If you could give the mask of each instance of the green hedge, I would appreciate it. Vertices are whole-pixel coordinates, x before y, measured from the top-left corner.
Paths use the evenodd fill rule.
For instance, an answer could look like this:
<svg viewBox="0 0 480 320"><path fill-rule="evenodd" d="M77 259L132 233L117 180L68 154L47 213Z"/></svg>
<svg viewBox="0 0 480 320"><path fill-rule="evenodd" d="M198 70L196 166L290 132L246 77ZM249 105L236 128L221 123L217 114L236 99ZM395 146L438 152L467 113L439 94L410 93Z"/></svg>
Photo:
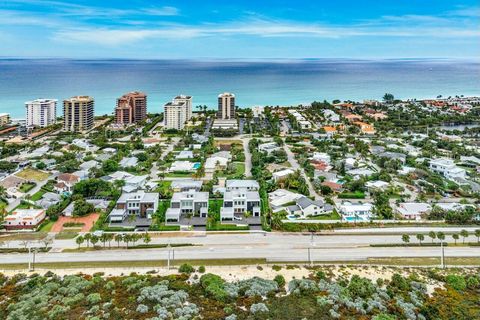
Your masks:
<svg viewBox="0 0 480 320"><path fill-rule="evenodd" d="M249 226L238 226L234 224L218 224L211 226L207 226L207 231L238 231L249 230Z"/></svg>

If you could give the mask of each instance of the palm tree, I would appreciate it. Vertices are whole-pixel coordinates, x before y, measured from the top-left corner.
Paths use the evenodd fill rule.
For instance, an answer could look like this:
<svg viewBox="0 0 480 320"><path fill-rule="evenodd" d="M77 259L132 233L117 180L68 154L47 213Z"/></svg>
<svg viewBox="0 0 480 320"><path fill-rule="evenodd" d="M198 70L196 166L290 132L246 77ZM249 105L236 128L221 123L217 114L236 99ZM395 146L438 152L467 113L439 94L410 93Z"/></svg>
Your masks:
<svg viewBox="0 0 480 320"><path fill-rule="evenodd" d="M432 244L433 242L436 237L436 233L434 231L430 231L432 232L429 232L428 236L432 239Z"/></svg>
<svg viewBox="0 0 480 320"><path fill-rule="evenodd" d="M75 240L78 245L79 249L80 248L82 244L83 244L85 240L83 236L79 235L81 236L78 236Z"/></svg>
<svg viewBox="0 0 480 320"><path fill-rule="evenodd" d="M437 235L437 237L442 243L444 239L445 241L445 234L442 232L438 232Z"/></svg>
<svg viewBox="0 0 480 320"><path fill-rule="evenodd" d="M147 244L151 242L151 236L147 233L145 233L143 237L143 241L146 245Z"/></svg>
<svg viewBox="0 0 480 320"><path fill-rule="evenodd" d="M108 237L106 233L102 233L99 240L103 243L103 247L105 248L107 240L108 240Z"/></svg>
<svg viewBox="0 0 480 320"><path fill-rule="evenodd" d="M117 233L116 235L115 233L114 239L117 243L117 247L121 246L120 245L120 243L123 239L123 236L122 235Z"/></svg>
<svg viewBox="0 0 480 320"><path fill-rule="evenodd" d="M469 235L469 232L467 230L463 229L460 231L460 235L463 237L463 243L465 243L465 237L466 239Z"/></svg>
<svg viewBox="0 0 480 320"><path fill-rule="evenodd" d="M410 242L410 236L407 234L403 234L402 237L402 241L406 244Z"/></svg>
<svg viewBox="0 0 480 320"><path fill-rule="evenodd" d="M457 243L458 238L459 240L459 234L453 234L452 237L454 240L456 246Z"/></svg>
<svg viewBox="0 0 480 320"><path fill-rule="evenodd" d="M130 234L126 234L124 235L123 236L123 240L126 244L127 249L128 247L128 245L131 240L132 240L132 236Z"/></svg>
<svg viewBox="0 0 480 320"><path fill-rule="evenodd" d="M108 233L106 234L107 236L107 240L109 244L109 248L111 248L111 242L114 238L114 234L112 233Z"/></svg>
<svg viewBox="0 0 480 320"><path fill-rule="evenodd" d="M474 232L474 233L477 238L477 242L479 242L480 240L480 229L476 229Z"/></svg>
<svg viewBox="0 0 480 320"><path fill-rule="evenodd" d="M416 235L417 241L418 239L421 246L422 244L422 242L425 238L423 234L418 234Z"/></svg>
<svg viewBox="0 0 480 320"><path fill-rule="evenodd" d="M87 244L87 249L89 246L90 241L92 238L92 234L88 233L87 232L84 236L84 238Z"/></svg>
<svg viewBox="0 0 480 320"><path fill-rule="evenodd" d="M95 235L92 235L91 238L91 240L90 240L93 246L94 248L95 246L95 244L99 241L99 237Z"/></svg>

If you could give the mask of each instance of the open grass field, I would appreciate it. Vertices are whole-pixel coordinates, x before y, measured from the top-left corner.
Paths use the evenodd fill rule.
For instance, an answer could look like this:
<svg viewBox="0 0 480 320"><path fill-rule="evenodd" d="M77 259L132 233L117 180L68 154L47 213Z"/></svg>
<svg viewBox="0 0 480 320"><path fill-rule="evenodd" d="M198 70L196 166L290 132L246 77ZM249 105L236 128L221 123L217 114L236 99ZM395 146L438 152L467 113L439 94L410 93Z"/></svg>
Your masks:
<svg viewBox="0 0 480 320"><path fill-rule="evenodd" d="M22 178L26 180L33 180L39 182L46 180L49 176L50 175L46 173L41 171L30 168L27 168L17 173L16 176Z"/></svg>

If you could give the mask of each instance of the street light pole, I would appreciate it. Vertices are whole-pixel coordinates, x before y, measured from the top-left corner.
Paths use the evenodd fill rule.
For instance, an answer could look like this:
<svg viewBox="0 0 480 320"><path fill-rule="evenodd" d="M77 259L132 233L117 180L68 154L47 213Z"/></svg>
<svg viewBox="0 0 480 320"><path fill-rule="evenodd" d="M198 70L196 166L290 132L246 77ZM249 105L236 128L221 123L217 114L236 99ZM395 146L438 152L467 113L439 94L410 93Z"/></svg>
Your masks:
<svg viewBox="0 0 480 320"><path fill-rule="evenodd" d="M166 252L168 252L167 265L167 269L170 270L170 243L168 243L167 247L168 251Z"/></svg>
<svg viewBox="0 0 480 320"><path fill-rule="evenodd" d="M310 266L311 266L313 265L312 260L311 253L311 249L309 246L308 251L308 258Z"/></svg>
<svg viewBox="0 0 480 320"><path fill-rule="evenodd" d="M444 262L445 258L444 256L444 252L443 239L441 242L441 268L443 269L445 268L445 264Z"/></svg>

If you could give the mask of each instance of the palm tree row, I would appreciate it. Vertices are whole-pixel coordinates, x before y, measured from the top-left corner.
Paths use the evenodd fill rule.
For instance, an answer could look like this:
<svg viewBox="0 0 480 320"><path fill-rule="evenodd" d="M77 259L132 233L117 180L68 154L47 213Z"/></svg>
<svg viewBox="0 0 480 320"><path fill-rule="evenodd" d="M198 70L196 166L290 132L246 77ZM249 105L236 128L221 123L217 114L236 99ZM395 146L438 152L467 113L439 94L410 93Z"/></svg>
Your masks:
<svg viewBox="0 0 480 320"><path fill-rule="evenodd" d="M457 244L457 240L459 240L460 236L462 236L464 245L466 238L468 238L470 234L467 230L464 229L457 233L452 234L452 237L455 242L455 246ZM445 233L441 232L436 232L432 231L428 233L428 237L431 238L431 239L432 244L436 238L442 242L444 241L446 237ZM425 239L425 235L423 234L416 234L416 238L419 242L420 246ZM405 244L410 242L410 236L407 234L403 234L402 236L402 240ZM477 237L477 243L480 242L480 229L476 229L474 232L475 237Z"/></svg>
<svg viewBox="0 0 480 320"><path fill-rule="evenodd" d="M120 247L121 242L125 243L126 247L128 248L130 242L134 245L140 240L147 244L151 242L151 236L147 233L142 234L136 233L127 234L113 233L104 233L100 236L97 236L91 233L86 233L86 234L78 236L75 240L79 247L80 248L85 241L88 249L90 242L94 247L98 242L102 242L105 249L107 241L108 243L108 247L111 248L111 242L113 241L117 242L117 247Z"/></svg>

